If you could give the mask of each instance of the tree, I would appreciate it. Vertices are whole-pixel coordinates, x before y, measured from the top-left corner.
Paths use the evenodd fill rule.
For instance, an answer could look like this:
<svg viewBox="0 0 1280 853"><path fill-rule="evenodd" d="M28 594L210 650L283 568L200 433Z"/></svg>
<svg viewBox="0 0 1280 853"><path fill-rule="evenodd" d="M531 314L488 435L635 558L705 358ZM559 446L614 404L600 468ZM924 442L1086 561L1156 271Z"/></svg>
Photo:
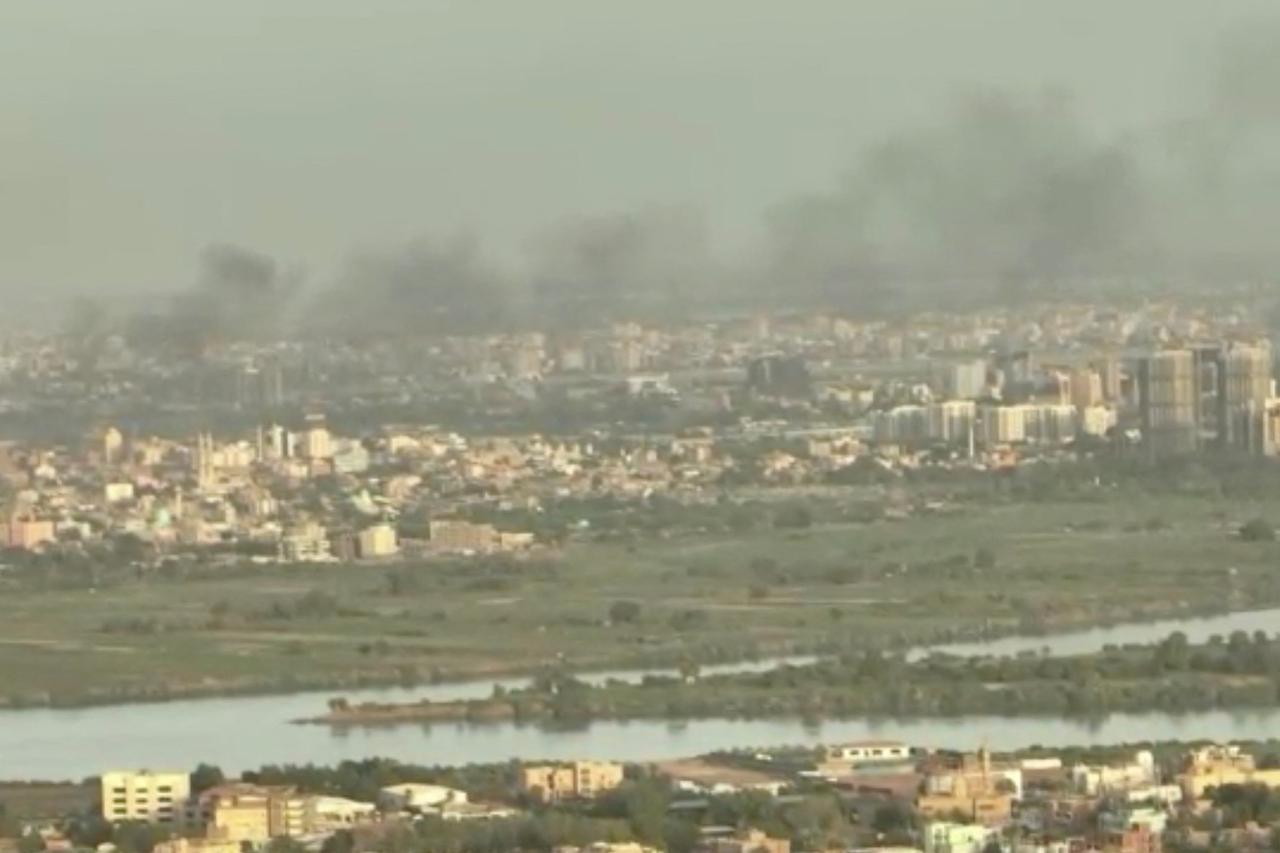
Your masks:
<svg viewBox="0 0 1280 853"><path fill-rule="evenodd" d="M1275 531L1272 525L1263 518L1254 518L1244 524L1239 531L1240 538L1248 542L1256 542L1275 541Z"/></svg>
<svg viewBox="0 0 1280 853"><path fill-rule="evenodd" d="M907 827L909 820L906 810L896 801L877 807L872 819L872 825L876 832L885 835L900 831Z"/></svg>
<svg viewBox="0 0 1280 853"><path fill-rule="evenodd" d="M641 613L641 607L637 602L628 600L620 600L614 602L609 609L609 621L614 624L632 624L639 621Z"/></svg>
<svg viewBox="0 0 1280 853"><path fill-rule="evenodd" d="M193 771L191 777L191 786L192 792L197 794L224 783L225 776L222 770L217 766L201 762Z"/></svg>

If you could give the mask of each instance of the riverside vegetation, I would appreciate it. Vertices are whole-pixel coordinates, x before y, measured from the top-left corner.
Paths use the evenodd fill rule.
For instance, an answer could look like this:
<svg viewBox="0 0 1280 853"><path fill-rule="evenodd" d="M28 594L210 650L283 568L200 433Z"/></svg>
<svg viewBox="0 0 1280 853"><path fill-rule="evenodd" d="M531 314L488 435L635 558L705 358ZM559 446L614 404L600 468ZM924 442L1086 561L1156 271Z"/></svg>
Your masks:
<svg viewBox="0 0 1280 853"><path fill-rule="evenodd" d="M496 690L492 698L474 701L352 705L333 699L328 713L302 722L357 725L423 721L512 719L564 724L602 719L800 716L816 718L867 716L951 716L971 714L1097 715L1112 711L1168 711L1271 706L1280 701L1280 638L1241 632L1192 646L1183 633L1176 632L1157 644L1106 649L1095 654L1060 657L1030 655L1008 658L933 656L914 662L872 651L801 666L784 666L767 672L728 674L699 679L693 666L681 677L647 677L639 685L615 680L595 686L555 672L540 675L526 690Z"/></svg>
<svg viewBox="0 0 1280 853"><path fill-rule="evenodd" d="M688 507L662 500L555 507L541 520L550 539L572 518L588 518L592 525L540 560L477 559L346 565L282 566L252 564L234 555L177 555L152 565L54 557L12 558L0 583L0 701L12 706L102 703L207 695L356 687L539 672L551 664L569 671L728 661L798 653L847 654L925 643L1055 631L1090 625L1258 608L1280 603L1280 546L1269 533L1280 513L1270 465L1223 474L1187 463L1189 467L1107 474L1103 466L1055 466L1039 472L930 474L885 484L872 476L816 494L775 490L765 497L740 495L712 505Z"/></svg>

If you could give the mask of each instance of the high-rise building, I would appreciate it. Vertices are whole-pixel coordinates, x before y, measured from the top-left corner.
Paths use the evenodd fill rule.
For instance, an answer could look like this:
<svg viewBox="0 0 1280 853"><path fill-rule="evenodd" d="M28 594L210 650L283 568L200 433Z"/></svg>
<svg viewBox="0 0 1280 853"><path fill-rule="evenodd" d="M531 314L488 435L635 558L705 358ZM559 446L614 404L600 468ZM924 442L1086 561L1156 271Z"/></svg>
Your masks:
<svg viewBox="0 0 1280 853"><path fill-rule="evenodd" d="M902 405L889 410L875 412L873 419L873 435L876 442L884 444L911 444L928 440L928 410L925 406L915 405Z"/></svg>
<svg viewBox="0 0 1280 853"><path fill-rule="evenodd" d="M1188 349L1156 351L1138 362L1138 381L1140 420L1144 441L1153 453L1161 454L1193 452L1199 445L1199 387L1196 354Z"/></svg>
<svg viewBox="0 0 1280 853"><path fill-rule="evenodd" d="M1095 361L1092 366L1100 378L1102 396L1105 401L1115 403L1121 400L1124 395L1123 388L1123 377L1120 358L1108 356Z"/></svg>
<svg viewBox="0 0 1280 853"><path fill-rule="evenodd" d="M980 431L982 442L986 446L1019 443L1026 440L1026 406L983 406L980 416Z"/></svg>
<svg viewBox="0 0 1280 853"><path fill-rule="evenodd" d="M973 400L984 396L987 384L987 363L979 359L948 365L942 383L944 391L949 398L960 400Z"/></svg>
<svg viewBox="0 0 1280 853"><path fill-rule="evenodd" d="M1102 378L1098 372L1091 368L1078 368L1070 374L1070 403L1081 411L1101 404L1104 399L1103 383Z"/></svg>
<svg viewBox="0 0 1280 853"><path fill-rule="evenodd" d="M1271 397L1272 379L1272 367L1270 346L1235 345L1227 348L1220 354L1217 393L1217 438L1222 446L1259 452L1263 451L1264 423L1267 400Z"/></svg>
<svg viewBox="0 0 1280 853"><path fill-rule="evenodd" d="M927 425L928 437L930 441L952 444L968 443L974 427L976 409L973 400L949 400L943 402L930 404L927 408Z"/></svg>

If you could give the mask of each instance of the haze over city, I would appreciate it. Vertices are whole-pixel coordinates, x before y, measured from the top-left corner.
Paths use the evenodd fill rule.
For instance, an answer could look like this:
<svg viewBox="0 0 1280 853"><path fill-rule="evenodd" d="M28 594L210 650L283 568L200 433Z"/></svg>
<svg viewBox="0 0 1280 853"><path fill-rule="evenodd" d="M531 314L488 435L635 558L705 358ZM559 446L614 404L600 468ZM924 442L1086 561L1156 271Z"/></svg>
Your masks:
<svg viewBox="0 0 1280 853"><path fill-rule="evenodd" d="M1280 9L1273 0L648 0L224 0L2 1L0 31L0 853L1269 853L1280 850L1280 246Z"/></svg>
<svg viewBox="0 0 1280 853"><path fill-rule="evenodd" d="M395 286L435 293L509 282L519 308L541 283L631 293L668 287L707 295L792 291L814 302L857 301L866 289L898 291L913 281L945 279L948 290L985 292L992 277L1012 281L1077 274L1234 278L1261 274L1278 223L1275 79L1280 25L1267 2L1164 2L1041 4L979 0L943 3L809 1L796 8L761 2L655 3L607 10L597 3L554 0L531 9L444 2L227 2L191 8L141 0L83 8L19 0L6 5L0 215L0 285L27 322L50 319L64 294L147 303L201 280L201 253L224 243L273 258L300 295L357 287L369 300Z"/></svg>

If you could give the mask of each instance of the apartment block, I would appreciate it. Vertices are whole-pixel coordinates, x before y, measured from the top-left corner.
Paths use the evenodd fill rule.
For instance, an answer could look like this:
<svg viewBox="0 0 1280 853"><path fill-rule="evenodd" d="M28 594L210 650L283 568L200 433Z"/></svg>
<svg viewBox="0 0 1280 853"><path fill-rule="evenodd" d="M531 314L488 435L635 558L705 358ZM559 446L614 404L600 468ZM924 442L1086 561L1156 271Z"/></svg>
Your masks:
<svg viewBox="0 0 1280 853"><path fill-rule="evenodd" d="M104 773L100 780L102 818L108 822L137 821L172 825L181 821L183 807L190 794L190 780L186 773L142 771L119 771Z"/></svg>

